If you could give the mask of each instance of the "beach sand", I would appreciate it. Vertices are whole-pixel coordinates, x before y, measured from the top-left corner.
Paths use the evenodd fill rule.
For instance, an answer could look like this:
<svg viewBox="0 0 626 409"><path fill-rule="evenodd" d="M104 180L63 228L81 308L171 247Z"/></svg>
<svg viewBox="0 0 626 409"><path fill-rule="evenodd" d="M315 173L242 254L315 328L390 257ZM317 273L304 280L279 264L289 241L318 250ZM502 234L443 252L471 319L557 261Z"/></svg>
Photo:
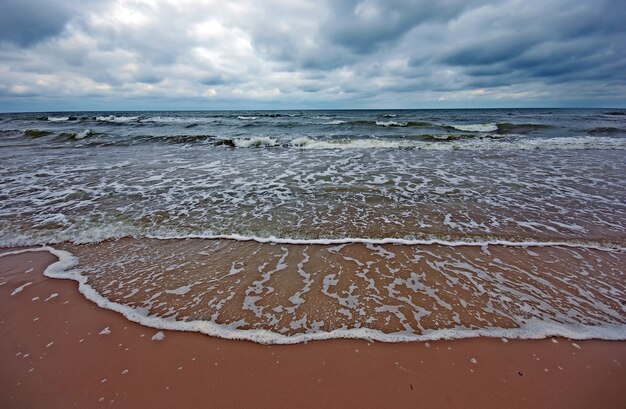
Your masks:
<svg viewBox="0 0 626 409"><path fill-rule="evenodd" d="M80 294L74 281L48 279L41 272L57 258L45 252L29 252L0 258L0 408L85 408L98 407L143 408L200 407L223 408L304 408L311 407L406 408L626 408L626 341L575 341L559 338L536 340L473 339L399 344L348 340L319 341L295 345L262 345L249 342L224 340L199 334L157 330L129 322L120 314L99 308Z"/></svg>

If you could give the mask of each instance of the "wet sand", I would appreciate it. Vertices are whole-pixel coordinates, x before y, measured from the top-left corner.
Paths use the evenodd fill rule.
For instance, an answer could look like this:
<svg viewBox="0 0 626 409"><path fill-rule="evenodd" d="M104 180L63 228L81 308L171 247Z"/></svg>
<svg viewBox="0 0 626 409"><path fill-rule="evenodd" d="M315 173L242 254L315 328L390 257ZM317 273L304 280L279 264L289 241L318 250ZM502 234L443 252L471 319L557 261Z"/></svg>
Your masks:
<svg viewBox="0 0 626 409"><path fill-rule="evenodd" d="M102 306L105 300L117 303L127 319L147 325L146 316L161 322L155 326L178 330L188 329L223 338L247 340L273 344L293 343L326 338L323 333L338 330L351 337L381 341L428 341L449 337L459 339L461 335L505 337L555 335L552 325L561 325L559 335L575 337L582 332L581 325L586 325L587 332L604 339L620 339L618 329L610 330L610 325L626 328L626 318L620 301L626 293L625 271L626 251L604 251L587 247L498 245L471 246L346 243L338 245L320 244L275 244L234 240L124 238L81 245L61 243L55 249L67 251L78 260L76 266L94 293L88 298ZM368 335L354 331L364 327L373 331ZM217 324L197 327L199 322ZM271 331L271 335L253 330ZM67 277L60 273L52 277Z"/></svg>
<svg viewBox="0 0 626 409"><path fill-rule="evenodd" d="M320 341L288 346L266 345L213 338L201 334L165 331L161 340L153 339L160 331L130 322L118 313L98 308L79 293L75 282L45 278L41 272L57 258L43 251L0 257L0 408L134 407L167 408L174 407L257 408L332 407L377 408L387 407L470 408L626 408L626 341L572 341L561 338L529 341L478 338L465 340L397 344L349 340Z"/></svg>

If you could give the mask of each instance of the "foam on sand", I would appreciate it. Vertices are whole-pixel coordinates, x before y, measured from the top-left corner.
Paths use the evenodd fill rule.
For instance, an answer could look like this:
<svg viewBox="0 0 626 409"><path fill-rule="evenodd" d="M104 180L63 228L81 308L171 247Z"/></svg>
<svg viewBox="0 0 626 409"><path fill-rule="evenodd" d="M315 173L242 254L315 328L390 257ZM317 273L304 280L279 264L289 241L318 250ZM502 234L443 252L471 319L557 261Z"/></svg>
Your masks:
<svg viewBox="0 0 626 409"><path fill-rule="evenodd" d="M626 325L622 324L589 325L583 324L565 324L550 320L531 318L526 320L517 328L500 328L496 327L476 328L457 327L428 330L418 334L405 331L388 333L366 327L345 329L341 328L330 331L317 330L311 332L288 335L262 329L243 330L232 324L220 324L211 321L199 320L178 321L167 318L148 315L145 309L135 308L112 301L101 295L87 282L88 278L81 269L77 269L78 259L70 252L46 246L37 248L3 253L0 257L30 251L48 251L59 259L47 267L43 275L51 278L76 280L79 284L79 291L87 298L101 307L121 313L128 319L146 326L163 330L173 330L199 332L207 335L230 339L246 340L266 344L293 344L316 340L341 338L374 340L384 342L428 341L446 339L458 339L476 337L486 337L516 339L538 339L555 336L560 336L576 340L591 339L626 340Z"/></svg>

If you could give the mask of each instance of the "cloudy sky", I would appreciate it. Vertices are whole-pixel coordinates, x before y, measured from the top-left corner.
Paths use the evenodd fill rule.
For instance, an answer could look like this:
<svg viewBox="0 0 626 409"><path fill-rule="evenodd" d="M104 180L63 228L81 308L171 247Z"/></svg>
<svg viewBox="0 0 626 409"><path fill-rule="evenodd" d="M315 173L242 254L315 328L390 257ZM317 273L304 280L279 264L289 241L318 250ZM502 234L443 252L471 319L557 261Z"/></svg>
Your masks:
<svg viewBox="0 0 626 409"><path fill-rule="evenodd" d="M315 1L279 0L0 0L0 111L164 109L395 108L562 106L626 106L626 2L622 0L436 0L321 0Z"/></svg>

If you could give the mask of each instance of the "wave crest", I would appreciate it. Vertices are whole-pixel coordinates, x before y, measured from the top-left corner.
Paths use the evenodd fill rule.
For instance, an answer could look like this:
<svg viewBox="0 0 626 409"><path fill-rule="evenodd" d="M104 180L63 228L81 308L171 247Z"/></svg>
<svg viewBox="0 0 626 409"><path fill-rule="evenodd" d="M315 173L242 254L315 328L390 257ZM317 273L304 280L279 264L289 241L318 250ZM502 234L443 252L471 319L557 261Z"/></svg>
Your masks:
<svg viewBox="0 0 626 409"><path fill-rule="evenodd" d="M106 116L101 116L95 117L96 121L114 123L123 123L134 122L139 120L139 116L121 116L110 115Z"/></svg>

